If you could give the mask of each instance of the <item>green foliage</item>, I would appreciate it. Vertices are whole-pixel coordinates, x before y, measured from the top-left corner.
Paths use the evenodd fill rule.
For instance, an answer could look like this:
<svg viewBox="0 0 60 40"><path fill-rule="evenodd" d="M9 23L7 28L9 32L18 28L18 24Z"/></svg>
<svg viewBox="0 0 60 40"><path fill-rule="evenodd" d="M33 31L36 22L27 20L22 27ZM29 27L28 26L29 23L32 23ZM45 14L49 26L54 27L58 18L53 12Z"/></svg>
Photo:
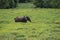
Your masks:
<svg viewBox="0 0 60 40"><path fill-rule="evenodd" d="M60 4L59 6L60 2L60 0L35 0L34 5L37 7L48 8L60 8Z"/></svg>
<svg viewBox="0 0 60 40"><path fill-rule="evenodd" d="M24 3L31 2L33 0L18 0L19 3Z"/></svg>
<svg viewBox="0 0 60 40"><path fill-rule="evenodd" d="M20 4L21 3L25 3L27 1L25 0L18 0Z"/></svg>
<svg viewBox="0 0 60 40"><path fill-rule="evenodd" d="M3 8L15 8L17 5L17 0L0 0L0 6L1 10Z"/></svg>

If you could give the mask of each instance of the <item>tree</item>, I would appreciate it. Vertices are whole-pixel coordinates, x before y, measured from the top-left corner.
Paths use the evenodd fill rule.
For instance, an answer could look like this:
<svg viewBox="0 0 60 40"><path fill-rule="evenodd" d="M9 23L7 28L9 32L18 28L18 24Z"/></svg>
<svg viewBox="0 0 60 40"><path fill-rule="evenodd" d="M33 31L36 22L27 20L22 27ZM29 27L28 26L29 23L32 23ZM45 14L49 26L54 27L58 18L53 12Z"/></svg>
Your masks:
<svg viewBox="0 0 60 40"><path fill-rule="evenodd" d="M33 0L18 0L19 3L24 3L31 2Z"/></svg>
<svg viewBox="0 0 60 40"><path fill-rule="evenodd" d="M0 0L0 8L15 8L17 5L17 0Z"/></svg>
<svg viewBox="0 0 60 40"><path fill-rule="evenodd" d="M34 4L36 7L47 8L60 8L60 4L59 6L60 2L60 0L35 0Z"/></svg>

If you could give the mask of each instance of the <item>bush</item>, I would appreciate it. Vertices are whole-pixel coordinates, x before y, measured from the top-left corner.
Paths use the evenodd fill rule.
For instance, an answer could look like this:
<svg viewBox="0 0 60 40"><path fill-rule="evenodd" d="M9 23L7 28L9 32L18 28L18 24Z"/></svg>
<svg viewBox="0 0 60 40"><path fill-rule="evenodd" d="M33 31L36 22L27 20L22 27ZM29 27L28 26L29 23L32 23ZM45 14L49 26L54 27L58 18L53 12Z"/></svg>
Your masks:
<svg viewBox="0 0 60 40"><path fill-rule="evenodd" d="M0 0L0 6L1 10L3 8L15 8L17 5L17 0Z"/></svg>
<svg viewBox="0 0 60 40"><path fill-rule="evenodd" d="M60 2L60 0L35 0L34 4L36 7L45 8L60 8L60 4L59 6Z"/></svg>

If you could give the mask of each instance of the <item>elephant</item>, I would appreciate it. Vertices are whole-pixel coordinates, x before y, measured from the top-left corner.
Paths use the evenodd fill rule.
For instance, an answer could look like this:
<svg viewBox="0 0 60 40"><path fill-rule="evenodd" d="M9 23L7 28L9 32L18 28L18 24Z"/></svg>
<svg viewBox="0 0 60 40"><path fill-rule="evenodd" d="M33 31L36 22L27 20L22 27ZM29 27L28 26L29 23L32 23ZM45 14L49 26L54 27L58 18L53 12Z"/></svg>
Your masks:
<svg viewBox="0 0 60 40"><path fill-rule="evenodd" d="M14 18L15 22L25 22L26 24L27 21L31 22L31 20L29 16L16 16L18 17Z"/></svg>

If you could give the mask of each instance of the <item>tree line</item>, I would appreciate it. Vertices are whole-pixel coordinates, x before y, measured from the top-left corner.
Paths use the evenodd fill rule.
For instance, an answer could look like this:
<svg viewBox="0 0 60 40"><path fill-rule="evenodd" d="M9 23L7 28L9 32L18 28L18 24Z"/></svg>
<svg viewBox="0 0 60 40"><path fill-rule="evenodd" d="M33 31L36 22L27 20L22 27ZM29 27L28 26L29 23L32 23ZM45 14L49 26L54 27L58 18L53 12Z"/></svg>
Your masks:
<svg viewBox="0 0 60 40"><path fill-rule="evenodd" d="M35 0L34 4L36 7L45 8L60 8L60 0Z"/></svg>
<svg viewBox="0 0 60 40"><path fill-rule="evenodd" d="M38 8L60 8L60 0L0 0L0 9L3 8L16 8L17 7L17 3L28 3L26 2L31 3L32 2L35 6L36 8L40 7Z"/></svg>
<svg viewBox="0 0 60 40"><path fill-rule="evenodd" d="M16 8L17 4L17 0L0 0L0 9L3 9L8 8L6 9L11 8Z"/></svg>

